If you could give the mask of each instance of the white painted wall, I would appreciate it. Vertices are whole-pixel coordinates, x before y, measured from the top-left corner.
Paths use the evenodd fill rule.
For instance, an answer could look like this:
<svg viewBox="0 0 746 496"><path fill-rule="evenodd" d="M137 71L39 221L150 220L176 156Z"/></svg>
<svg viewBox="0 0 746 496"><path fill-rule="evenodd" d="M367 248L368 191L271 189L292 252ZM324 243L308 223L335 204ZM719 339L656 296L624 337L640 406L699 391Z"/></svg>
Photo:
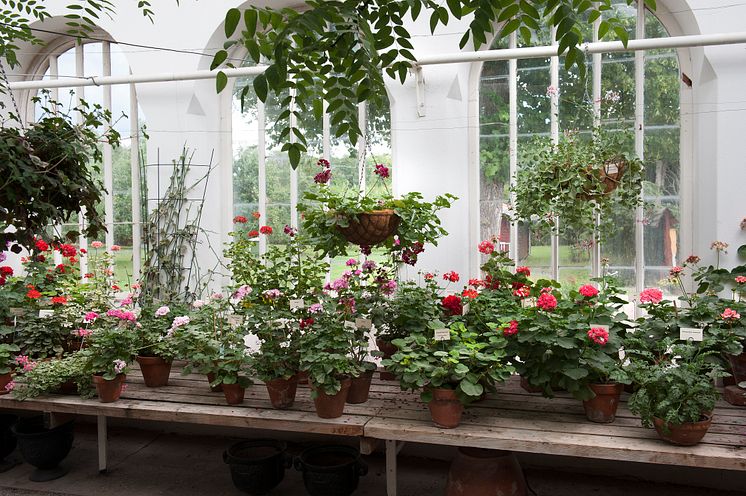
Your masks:
<svg viewBox="0 0 746 496"><path fill-rule="evenodd" d="M478 209L468 207L476 194L477 127L474 85L479 81L471 64L424 67L424 115L418 115L414 76L403 85L391 80L387 84L392 104L392 134L395 192L422 191L427 199L448 191L461 199L441 218L450 235L436 248L428 248L417 269L459 272L465 278L478 272L478 258L471 256L478 242ZM731 244L728 262L736 263L735 248L746 241L738 223L746 214L746 196L741 193L746 180L746 95L746 47L740 45L681 50L681 67L695 83L681 102L693 125L684 133L691 166L691 178L682 191L692 191L690 222L685 222L682 252L689 248L708 261L710 241L717 239ZM184 144L195 151L194 162L206 164L214 150L213 164L221 171L212 176L202 226L212 231L210 242L218 252L231 224L231 187L230 108L224 99L215 94L213 81L139 84L136 91L149 129L148 161L153 164L159 151L162 163L178 156ZM222 46L222 23L226 9L243 4L237 0L183 1L178 8L175 2L157 2L155 25L144 19L131 1L115 0L119 12L114 20L105 19L101 26L114 40L205 52L204 56L128 48L127 53L133 74L207 69L213 52ZM658 0L660 16L673 35L742 31L746 5L726 0ZM417 55L456 51L468 20L454 21L431 37L425 17L409 26ZM24 55L21 75L29 72L39 61L31 55ZM213 253L205 248L200 253L202 267L210 265ZM278 7L281 1L263 2ZM287 0L282 6L299 3Z"/></svg>

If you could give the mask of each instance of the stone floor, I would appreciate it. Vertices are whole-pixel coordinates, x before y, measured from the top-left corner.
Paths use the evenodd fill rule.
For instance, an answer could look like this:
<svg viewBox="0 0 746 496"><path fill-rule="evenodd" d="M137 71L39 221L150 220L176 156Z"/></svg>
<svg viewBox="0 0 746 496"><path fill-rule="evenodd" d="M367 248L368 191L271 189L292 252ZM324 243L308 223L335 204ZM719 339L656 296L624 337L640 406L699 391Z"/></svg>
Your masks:
<svg viewBox="0 0 746 496"><path fill-rule="evenodd" d="M233 487L227 466L222 462L222 452L233 440L225 437L166 433L122 427L112 427L109 432L110 446L109 472L103 475L98 474L95 429L94 425L78 425L74 448L63 464L71 470L66 477L51 482L35 483L27 480L32 467L21 464L0 475L0 495L15 496L155 496L175 494L189 496L241 494ZM537 496L580 496L589 495L618 496L732 496L745 493L696 488L665 483L653 483L627 478L612 478L559 470L529 467L525 473L534 492ZM442 494L448 468L448 462L405 454L400 457L399 495L404 496L434 496ZM382 454L365 457L370 467L369 474L363 479L355 496L385 496L385 474ZM301 496L305 494L300 474L291 468L283 482L272 494L276 496ZM300 444L291 444L290 449L297 452L304 447Z"/></svg>

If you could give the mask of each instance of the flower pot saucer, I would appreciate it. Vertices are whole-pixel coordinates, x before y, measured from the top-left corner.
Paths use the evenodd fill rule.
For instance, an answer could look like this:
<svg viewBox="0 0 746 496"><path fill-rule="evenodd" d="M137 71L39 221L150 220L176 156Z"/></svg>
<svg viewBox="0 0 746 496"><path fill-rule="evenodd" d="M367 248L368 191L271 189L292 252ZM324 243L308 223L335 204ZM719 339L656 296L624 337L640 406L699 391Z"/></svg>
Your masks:
<svg viewBox="0 0 746 496"><path fill-rule="evenodd" d="M18 457L14 456L13 457L9 457L0 461L0 473L4 473L21 464L22 460Z"/></svg>
<svg viewBox="0 0 746 496"><path fill-rule="evenodd" d="M45 482L55 480L64 476L69 472L69 469L61 466L59 466L49 469L36 469L29 475L29 480L35 482Z"/></svg>

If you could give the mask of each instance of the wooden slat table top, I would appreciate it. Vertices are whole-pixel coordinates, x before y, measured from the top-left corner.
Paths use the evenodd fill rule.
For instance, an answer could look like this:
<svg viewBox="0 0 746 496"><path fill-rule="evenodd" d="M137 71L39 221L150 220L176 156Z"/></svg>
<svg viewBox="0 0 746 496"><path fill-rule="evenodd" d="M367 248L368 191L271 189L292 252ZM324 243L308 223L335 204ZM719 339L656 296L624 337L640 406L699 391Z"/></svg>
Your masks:
<svg viewBox="0 0 746 496"><path fill-rule="evenodd" d="M616 421L610 425L595 424L586 420L581 403L564 393L551 400L521 390L516 376L483 401L473 405L465 412L461 425L455 429L440 429L433 425L427 408L415 393L400 391L398 383L373 379L369 401L361 405L345 405L345 415L337 419L320 419L316 415L308 386L299 386L295 404L291 410L272 410L266 389L260 382L248 387L243 405L227 406L223 394L211 392L203 375L180 375L179 367L173 369L168 387L147 389L136 366L127 377L128 387L119 401L106 404L94 399L85 400L76 396L52 395L20 402L8 396L0 396L0 408L46 411L115 417L350 436L456 446L468 446L580 457L738 470L746 470L746 408L735 407L721 401L716 407L712 426L702 443L693 447L676 447L659 440L654 430L643 428L638 418L630 413L626 405L627 394L623 395Z"/></svg>

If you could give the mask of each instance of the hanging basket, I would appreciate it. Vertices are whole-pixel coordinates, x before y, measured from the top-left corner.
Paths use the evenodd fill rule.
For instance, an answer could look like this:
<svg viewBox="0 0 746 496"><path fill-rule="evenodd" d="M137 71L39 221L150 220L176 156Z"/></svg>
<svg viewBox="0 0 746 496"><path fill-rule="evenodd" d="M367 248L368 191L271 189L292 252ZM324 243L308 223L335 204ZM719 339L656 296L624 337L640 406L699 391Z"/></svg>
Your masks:
<svg viewBox="0 0 746 496"><path fill-rule="evenodd" d="M611 194L618 186L625 172L628 167L628 163L626 159L622 157L616 157L605 162L601 168L597 169L599 173L600 179L604 186L604 190L602 194L594 193L580 193L576 196L579 200L588 201ZM587 174L588 182L592 184L598 180L593 169L589 168Z"/></svg>
<svg viewBox="0 0 746 496"><path fill-rule="evenodd" d="M361 246L371 246L379 244L395 234L401 222L401 218L391 209L385 210L377 210L359 214L354 218L350 218L348 227L337 227L342 234L350 243Z"/></svg>

